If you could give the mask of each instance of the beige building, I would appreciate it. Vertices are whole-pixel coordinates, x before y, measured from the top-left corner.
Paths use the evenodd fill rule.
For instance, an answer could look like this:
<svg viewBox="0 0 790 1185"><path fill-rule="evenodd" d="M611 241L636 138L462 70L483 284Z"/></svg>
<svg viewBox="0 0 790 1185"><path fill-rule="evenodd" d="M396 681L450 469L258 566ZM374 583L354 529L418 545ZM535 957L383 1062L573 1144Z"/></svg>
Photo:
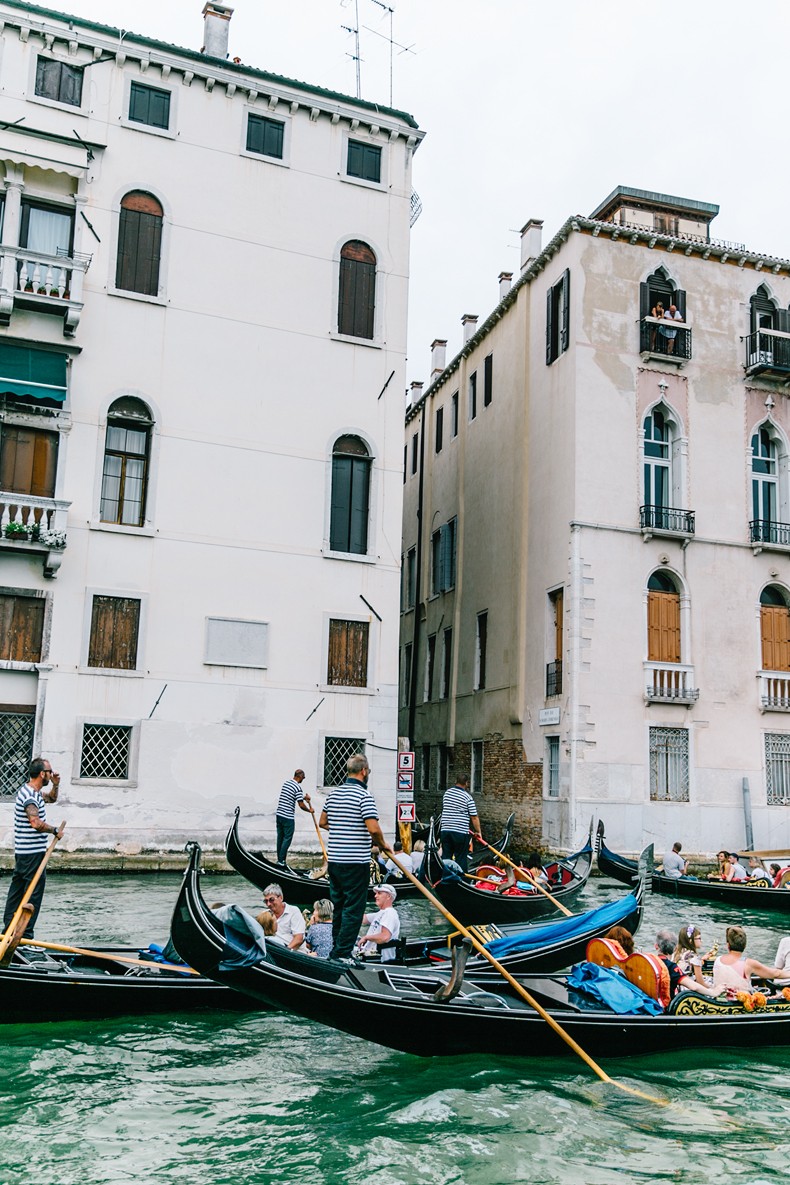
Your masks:
<svg viewBox="0 0 790 1185"><path fill-rule="evenodd" d="M582 838L592 814L604 819L611 846L634 851L647 839L661 847L679 838L690 851L744 846L752 829L756 846L790 846L790 406L790 262L709 237L715 205L619 187L588 217L571 217L544 249L538 220L522 231L522 268L516 282L501 274L499 303L482 324L466 315L464 347L447 365L442 341L434 342L430 385L414 384L406 418L400 730L418 750L418 808L425 815L454 774L470 769L481 815L492 824L515 808L524 837L570 848Z"/></svg>

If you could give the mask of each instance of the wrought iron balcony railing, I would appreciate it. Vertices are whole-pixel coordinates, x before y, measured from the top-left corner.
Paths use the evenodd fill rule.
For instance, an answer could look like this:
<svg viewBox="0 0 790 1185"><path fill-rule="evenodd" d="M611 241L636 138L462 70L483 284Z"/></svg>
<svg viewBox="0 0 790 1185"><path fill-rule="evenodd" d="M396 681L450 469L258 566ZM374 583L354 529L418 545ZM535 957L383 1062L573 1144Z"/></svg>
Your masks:
<svg viewBox="0 0 790 1185"><path fill-rule="evenodd" d="M699 698L699 690L693 687L694 672L692 666L682 664L646 662L644 667L647 678L647 683L645 697L648 702L672 702L689 706Z"/></svg>
<svg viewBox="0 0 790 1185"><path fill-rule="evenodd" d="M640 526L642 530L653 530L685 535L693 535L695 531L695 512L676 508L652 505L642 505L640 509Z"/></svg>
<svg viewBox="0 0 790 1185"><path fill-rule="evenodd" d="M670 320L646 317L640 321L640 352L645 355L654 355L681 362L692 359L692 329L684 323Z"/></svg>
<svg viewBox="0 0 790 1185"><path fill-rule="evenodd" d="M752 520L749 525L750 529L750 541L790 548L790 524L776 522L769 520Z"/></svg>
<svg viewBox="0 0 790 1185"><path fill-rule="evenodd" d="M745 368L748 374L764 374L770 376L784 377L790 375L790 333L769 329L760 329L745 336Z"/></svg>
<svg viewBox="0 0 790 1185"><path fill-rule="evenodd" d="M546 664L546 688L545 692L546 698L558 696L562 694L562 661L557 661Z"/></svg>

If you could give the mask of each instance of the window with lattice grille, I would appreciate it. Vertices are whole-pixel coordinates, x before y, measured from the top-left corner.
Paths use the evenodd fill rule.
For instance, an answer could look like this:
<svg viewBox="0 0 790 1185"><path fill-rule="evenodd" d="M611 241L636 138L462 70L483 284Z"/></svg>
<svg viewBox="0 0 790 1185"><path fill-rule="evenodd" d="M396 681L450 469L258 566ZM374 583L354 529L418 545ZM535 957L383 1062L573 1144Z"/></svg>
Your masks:
<svg viewBox="0 0 790 1185"><path fill-rule="evenodd" d="M0 799L12 797L27 781L29 764L32 757L33 738L35 719L35 711L33 707L20 706L12 709L0 709Z"/></svg>
<svg viewBox="0 0 790 1185"><path fill-rule="evenodd" d="M767 733L765 738L766 786L768 804L777 804L786 805L790 800L790 733Z"/></svg>
<svg viewBox="0 0 790 1185"><path fill-rule="evenodd" d="M80 768L80 778L125 781L130 779L130 758L132 731L132 726L94 724L86 723L83 728Z"/></svg>
<svg viewBox="0 0 790 1185"><path fill-rule="evenodd" d="M359 738L333 737L327 736L324 742L324 761L323 782L324 786L335 786L343 783L347 775L347 761L352 755L365 753L365 741Z"/></svg>
<svg viewBox="0 0 790 1185"><path fill-rule="evenodd" d="M666 801L689 802L689 734L687 729L657 728L650 727L650 801Z"/></svg>

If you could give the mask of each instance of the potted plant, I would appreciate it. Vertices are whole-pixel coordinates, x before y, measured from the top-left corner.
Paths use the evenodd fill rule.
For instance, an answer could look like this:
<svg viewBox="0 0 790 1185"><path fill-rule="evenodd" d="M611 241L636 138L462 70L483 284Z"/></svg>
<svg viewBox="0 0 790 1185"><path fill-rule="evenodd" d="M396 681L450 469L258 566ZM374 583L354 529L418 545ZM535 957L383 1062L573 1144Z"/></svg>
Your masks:
<svg viewBox="0 0 790 1185"><path fill-rule="evenodd" d="M28 539L28 529L25 524L14 521L9 521L4 528L4 533L6 538L13 541L23 541Z"/></svg>
<svg viewBox="0 0 790 1185"><path fill-rule="evenodd" d="M57 549L62 549L66 547L66 532L61 530L43 529L39 528L38 541L50 548Z"/></svg>

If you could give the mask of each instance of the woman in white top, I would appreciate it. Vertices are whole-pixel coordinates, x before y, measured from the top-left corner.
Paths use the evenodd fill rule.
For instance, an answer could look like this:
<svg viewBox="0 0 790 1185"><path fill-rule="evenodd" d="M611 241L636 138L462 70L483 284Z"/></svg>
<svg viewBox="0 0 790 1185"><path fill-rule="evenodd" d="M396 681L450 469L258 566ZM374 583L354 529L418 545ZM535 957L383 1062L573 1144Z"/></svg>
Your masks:
<svg viewBox="0 0 790 1185"><path fill-rule="evenodd" d="M782 969L775 967L767 967L755 959L745 957L747 939L745 932L740 926L730 926L726 932L728 952L715 960L713 968L713 988L733 988L737 990L751 990L751 976L756 975L767 980L783 976Z"/></svg>

